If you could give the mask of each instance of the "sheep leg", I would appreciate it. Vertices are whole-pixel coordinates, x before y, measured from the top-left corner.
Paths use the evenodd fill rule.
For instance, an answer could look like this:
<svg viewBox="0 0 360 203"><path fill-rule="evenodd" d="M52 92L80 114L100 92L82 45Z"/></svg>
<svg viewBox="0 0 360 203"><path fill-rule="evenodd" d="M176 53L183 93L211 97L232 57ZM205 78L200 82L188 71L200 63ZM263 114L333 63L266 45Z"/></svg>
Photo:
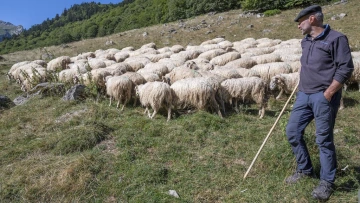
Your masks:
<svg viewBox="0 0 360 203"><path fill-rule="evenodd" d="M171 118L171 107L168 107L168 112L167 123Z"/></svg>
<svg viewBox="0 0 360 203"><path fill-rule="evenodd" d="M222 119L223 117L220 110L219 106L214 96L213 98L212 96L211 101L211 107L215 109L215 110Z"/></svg>
<svg viewBox="0 0 360 203"><path fill-rule="evenodd" d="M358 85L359 91L360 93L360 81L358 81Z"/></svg>
<svg viewBox="0 0 360 203"><path fill-rule="evenodd" d="M153 113L150 117L152 120L157 113L157 110L155 108L153 112Z"/></svg>
<svg viewBox="0 0 360 203"><path fill-rule="evenodd" d="M261 120L264 116L265 112L265 106L263 105L261 105L261 109L259 111L260 118Z"/></svg>
<svg viewBox="0 0 360 203"><path fill-rule="evenodd" d="M234 110L238 113L239 113L238 104L238 99L235 98L234 106Z"/></svg>
<svg viewBox="0 0 360 203"><path fill-rule="evenodd" d="M112 96L110 96L110 101L109 106L111 106L112 100Z"/></svg>
<svg viewBox="0 0 360 203"><path fill-rule="evenodd" d="M129 100L127 97L124 102L123 107L122 106L121 111L123 111L125 106L126 106Z"/></svg>

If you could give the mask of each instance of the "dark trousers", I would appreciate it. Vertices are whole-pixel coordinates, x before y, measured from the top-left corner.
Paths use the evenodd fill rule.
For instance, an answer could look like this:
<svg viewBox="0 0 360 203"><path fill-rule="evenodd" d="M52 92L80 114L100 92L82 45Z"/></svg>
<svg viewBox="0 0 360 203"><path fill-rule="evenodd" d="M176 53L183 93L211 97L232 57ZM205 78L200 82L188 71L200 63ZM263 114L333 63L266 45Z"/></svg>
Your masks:
<svg viewBox="0 0 360 203"><path fill-rule="evenodd" d="M330 102L325 98L322 92L310 94L306 94L300 91L297 94L296 99L286 129L286 134L289 142L296 157L297 165L297 171L302 173L309 174L313 172L313 168L306 144L303 138L305 129L310 122L315 118L316 133L316 144L318 145L320 153L320 165L321 163L320 179L329 182L333 184L335 180L335 176L337 164L336 158L335 147L333 140L333 131L336 115L340 104L341 94L341 89L332 98Z"/></svg>

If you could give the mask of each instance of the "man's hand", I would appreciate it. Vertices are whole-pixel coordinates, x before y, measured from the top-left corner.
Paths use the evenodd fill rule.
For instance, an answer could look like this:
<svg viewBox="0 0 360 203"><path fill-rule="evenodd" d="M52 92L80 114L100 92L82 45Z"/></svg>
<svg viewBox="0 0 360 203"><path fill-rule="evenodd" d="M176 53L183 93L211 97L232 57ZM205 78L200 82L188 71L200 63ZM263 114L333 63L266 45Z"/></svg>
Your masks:
<svg viewBox="0 0 360 203"><path fill-rule="evenodd" d="M333 80L329 87L324 91L324 97L330 102L332 97L336 92L342 88L343 84L342 84L335 80Z"/></svg>

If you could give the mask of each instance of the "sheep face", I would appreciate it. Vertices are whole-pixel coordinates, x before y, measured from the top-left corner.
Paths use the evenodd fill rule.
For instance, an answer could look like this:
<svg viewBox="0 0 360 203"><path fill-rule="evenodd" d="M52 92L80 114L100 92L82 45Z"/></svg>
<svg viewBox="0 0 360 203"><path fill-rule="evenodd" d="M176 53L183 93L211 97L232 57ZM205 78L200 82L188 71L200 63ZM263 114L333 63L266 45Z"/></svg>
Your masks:
<svg viewBox="0 0 360 203"><path fill-rule="evenodd" d="M280 78L282 77L278 75L273 77L272 76L270 83L270 90L274 90L276 87L280 86L280 87L284 86L284 83L282 78Z"/></svg>

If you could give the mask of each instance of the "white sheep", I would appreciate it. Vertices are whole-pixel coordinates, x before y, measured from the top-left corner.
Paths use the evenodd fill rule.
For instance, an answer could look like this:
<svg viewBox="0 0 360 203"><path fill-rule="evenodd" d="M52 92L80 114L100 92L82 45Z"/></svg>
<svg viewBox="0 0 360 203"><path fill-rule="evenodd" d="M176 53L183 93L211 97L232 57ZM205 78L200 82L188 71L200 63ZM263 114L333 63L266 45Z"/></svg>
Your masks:
<svg viewBox="0 0 360 203"><path fill-rule="evenodd" d="M118 52L114 55L114 57L116 62L122 62L127 58L130 56L128 52L122 51Z"/></svg>
<svg viewBox="0 0 360 203"><path fill-rule="evenodd" d="M269 84L272 77L278 74L285 73L290 73L292 72L291 68L289 64L284 62L271 62L273 63L260 64L256 65L250 69L252 70L250 71L248 76L259 76L268 84Z"/></svg>
<svg viewBox="0 0 360 203"><path fill-rule="evenodd" d="M281 74L276 75L271 78L270 85L270 90L275 90L276 88L280 89L280 92L277 97L276 95L276 100L280 99L283 93L287 94L291 94L294 89L297 85L299 80L299 74L300 73L296 72L295 73Z"/></svg>
<svg viewBox="0 0 360 203"><path fill-rule="evenodd" d="M123 105L121 109L123 112L124 108L131 98L134 87L133 83L128 77L124 76L114 76L112 77L108 77L106 81L106 94L110 97L110 101L109 106L111 106L112 100L113 99L118 101L117 104L116 108L119 108L120 103L124 104Z"/></svg>
<svg viewBox="0 0 360 203"><path fill-rule="evenodd" d="M141 104L146 108L144 114L148 113L149 118L153 119L158 112L161 107L162 107L166 108L168 113L167 117L167 121L171 120L172 98L172 91L170 87L167 83L154 81L156 82L150 82L136 86L135 89L138 96ZM149 108L150 106L153 110L152 116L150 113Z"/></svg>
<svg viewBox="0 0 360 203"><path fill-rule="evenodd" d="M182 79L189 78L199 77L203 76L197 71L199 69L197 65L193 62L188 62L190 63L185 64L182 66L175 68L170 72L163 77L164 82L169 83L167 84L172 84L177 81Z"/></svg>
<svg viewBox="0 0 360 203"><path fill-rule="evenodd" d="M174 45L169 49L174 53L178 53L185 50L185 48L183 46L179 45Z"/></svg>
<svg viewBox="0 0 360 203"><path fill-rule="evenodd" d="M107 66L105 62L104 63L104 59L94 58L88 57L88 63L90 68L92 69L96 69L105 68Z"/></svg>
<svg viewBox="0 0 360 203"><path fill-rule="evenodd" d="M259 105L259 114L260 118L263 118L265 111L267 97L266 92L266 84L264 80L260 78L256 77L244 77L246 78L241 78L227 79L221 83L221 89L223 97L226 103L230 103L231 106L234 99L235 103L233 107L237 113L239 112L238 107L238 101L242 99L242 102L248 101L252 101Z"/></svg>
<svg viewBox="0 0 360 203"><path fill-rule="evenodd" d="M208 82L206 78L198 77L200 78L188 78L177 81L170 86L173 92L173 102L174 106L178 109L195 108L200 110L204 110L208 107L215 110L221 118L223 118L221 113L217 102L215 97L216 93L212 86L211 82Z"/></svg>
<svg viewBox="0 0 360 203"><path fill-rule="evenodd" d="M148 73L153 73L157 74L160 78L166 74L170 72L169 71L166 65L162 63L153 63L151 62L147 64L146 63L145 67L137 71L139 74L150 72Z"/></svg>
<svg viewBox="0 0 360 203"><path fill-rule="evenodd" d="M138 57L131 57L127 58L124 62L128 64L129 64L132 69L133 72L135 72L145 67L145 65L151 62L149 58L141 56L136 56Z"/></svg>
<svg viewBox="0 0 360 203"><path fill-rule="evenodd" d="M225 64L224 66L234 68L245 68L249 69L256 65L257 65L257 63L253 58L249 57L242 57L242 58L231 61Z"/></svg>
<svg viewBox="0 0 360 203"><path fill-rule="evenodd" d="M48 62L47 66L47 70L49 71L53 71L66 69L66 65L70 63L71 63L70 57L68 56L61 56L59 57L58 57Z"/></svg>
<svg viewBox="0 0 360 203"><path fill-rule="evenodd" d="M255 60L257 64L262 64L274 62L281 62L282 60L282 59L279 54L275 54L271 53L270 54L266 54L253 56L251 58Z"/></svg>
<svg viewBox="0 0 360 203"><path fill-rule="evenodd" d="M358 85L359 91L360 93L360 57L358 58L353 58L354 69L351 76L346 82L344 85L344 90L346 91L348 87L348 85L352 84L353 83L357 83Z"/></svg>
<svg viewBox="0 0 360 203"><path fill-rule="evenodd" d="M210 61L212 59L215 57L226 53L227 52L223 49L219 48L220 49L215 49L204 52L199 55L198 58L202 58Z"/></svg>
<svg viewBox="0 0 360 203"><path fill-rule="evenodd" d="M216 65L222 66L231 61L241 58L241 54L237 52L233 51L234 52L230 52L214 57L210 62L211 64Z"/></svg>

